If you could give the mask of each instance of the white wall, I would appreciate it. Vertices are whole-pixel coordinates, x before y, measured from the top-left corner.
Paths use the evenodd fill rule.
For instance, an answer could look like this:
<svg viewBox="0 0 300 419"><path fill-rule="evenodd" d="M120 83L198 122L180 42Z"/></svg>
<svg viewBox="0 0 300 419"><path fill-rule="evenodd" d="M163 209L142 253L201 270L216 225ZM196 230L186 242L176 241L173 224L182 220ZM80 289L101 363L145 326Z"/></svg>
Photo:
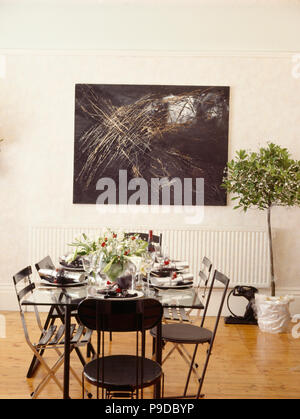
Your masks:
<svg viewBox="0 0 300 419"><path fill-rule="evenodd" d="M28 229L30 225L116 225L133 224L137 218L131 215L125 220L114 213L99 217L94 205L72 205L74 119L74 83L188 84L193 85L227 85L231 86L230 116L229 159L241 147L254 149L270 140L287 147L295 158L300 159L299 130L300 104L300 80L293 71L293 53L283 52L297 50L300 38L300 25L295 25L300 6L298 1L285 2L281 1L247 1L248 9L243 7L224 9L224 1L208 2L175 2L178 6L162 7L158 18L153 1L146 1L143 10L133 6L134 1L112 1L109 7L107 1L87 1L84 15L81 1L75 0L71 8L70 1L54 2L53 13L39 7L37 1L0 1L0 53L0 136L6 140L0 146L0 180L1 202L0 233L0 309L12 308L11 275L28 263ZM292 292L300 296L299 233L300 209L275 208L273 218L277 284L279 293ZM234 211L230 202L227 207L205 207L204 226L237 227L265 227L265 214L252 209L247 215ZM155 217L141 214L138 218L140 225L147 225L155 230L160 225L184 225L180 215ZM90 19L96 3L103 6L101 13L107 12L104 25L90 25ZM81 6L81 27L73 18ZM191 6L186 16L180 14L187 3ZM94 38L91 27L97 27ZM215 51L227 48L225 54ZM155 28L150 22L160 23ZM6 61L6 72L1 62ZM244 27L248 18L250 26ZM57 19L57 26L50 26ZM48 20L43 15L48 11ZM50 7L47 0L43 4Z"/></svg>
<svg viewBox="0 0 300 419"><path fill-rule="evenodd" d="M300 19L299 0L93 0L0 0L0 48L59 49L137 50L184 51L249 50L258 51L290 51L299 49Z"/></svg>
<svg viewBox="0 0 300 419"><path fill-rule="evenodd" d="M136 216L128 215L126 221L117 214L99 215L93 205L72 205L73 144L74 138L74 83L105 83L231 85L229 159L235 150L244 147L254 149L270 140L286 146L296 158L300 159L299 132L298 127L300 112L299 100L300 94L300 79L293 78L291 57L235 57L177 56L81 55L61 55L52 53L24 54L9 53L6 57L6 77L0 80L0 107L1 135L6 139L1 148L1 225L0 282L4 288L10 283L12 274L28 263L28 226L33 225L110 225L123 226L135 223ZM299 213L299 209L274 208L273 224L276 231L275 244L276 269L279 286L299 292ZM205 207L204 226L225 226L260 227L265 226L265 214L252 209L247 215L233 210L231 202L227 207ZM139 214L139 225L146 225L155 229L161 226L183 225L184 221L180 215L147 215Z"/></svg>

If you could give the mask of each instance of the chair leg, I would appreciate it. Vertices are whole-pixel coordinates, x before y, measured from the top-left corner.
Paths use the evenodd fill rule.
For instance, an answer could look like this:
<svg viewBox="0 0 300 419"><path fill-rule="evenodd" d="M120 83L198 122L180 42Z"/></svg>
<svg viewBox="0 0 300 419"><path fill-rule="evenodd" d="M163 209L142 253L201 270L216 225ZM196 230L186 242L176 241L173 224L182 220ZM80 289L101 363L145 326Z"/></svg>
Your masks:
<svg viewBox="0 0 300 419"><path fill-rule="evenodd" d="M63 364L64 358L63 354L62 354L52 367L53 368L50 368L40 354L36 351L36 356L41 364L44 368L46 370L47 374L32 394L32 398L34 398L35 399L51 378L53 379L63 393L63 387L62 385L56 377L55 374L59 367Z"/></svg>
<svg viewBox="0 0 300 419"><path fill-rule="evenodd" d="M77 347L74 348L77 354L79 359L81 362L82 366L85 366L86 364L86 363L83 357L79 348Z"/></svg>
<svg viewBox="0 0 300 419"><path fill-rule="evenodd" d="M186 383L184 391L183 397L186 396L187 391L190 379L191 373L192 372L195 359L198 348L198 344L196 344L192 358L192 360L190 364L190 366Z"/></svg>
<svg viewBox="0 0 300 419"><path fill-rule="evenodd" d="M84 399L84 372L82 372L82 381L81 379L82 385L82 399Z"/></svg>
<svg viewBox="0 0 300 419"><path fill-rule="evenodd" d="M156 354L155 353L156 344L156 340L153 336L152 341L152 355Z"/></svg>
<svg viewBox="0 0 300 419"><path fill-rule="evenodd" d="M203 385L204 379L208 365L209 360L211 353L211 344L207 351L207 354L205 363L203 369L202 375L199 381L199 385L197 394L196 398L199 399L200 396L203 397L203 395L200 395L201 390Z"/></svg>
<svg viewBox="0 0 300 419"><path fill-rule="evenodd" d="M176 349L180 355L187 364L188 365L190 366L191 364L192 356L188 353L183 345L173 343L173 347L172 347L164 358L162 362L163 365ZM197 367L198 369L198 364L196 363L194 363L192 369L193 372L196 376L199 381L199 375L196 369Z"/></svg>
<svg viewBox="0 0 300 419"><path fill-rule="evenodd" d="M33 376L36 369L39 365L39 361L35 355L33 357L26 376L28 378L34 377ZM51 307L49 311L44 325L43 328L45 330L47 329L49 325L53 325L55 321L55 319L53 316L54 307L55 306ZM43 355L44 351L44 349L41 349L39 352L41 356ZM41 339L42 335L42 333L40 337Z"/></svg>
<svg viewBox="0 0 300 419"><path fill-rule="evenodd" d="M82 385L82 397L84 400L84 393L86 393L87 397L90 398L92 397L92 395L86 388L85 390L84 381L84 375L82 372L82 378L80 381L80 377L78 375L70 365L70 371L75 379L76 379L79 384Z"/></svg>
<svg viewBox="0 0 300 419"><path fill-rule="evenodd" d="M93 357L94 355L95 357L96 353L95 350L90 342L87 345L86 355L88 359L89 358L91 357L91 353Z"/></svg>

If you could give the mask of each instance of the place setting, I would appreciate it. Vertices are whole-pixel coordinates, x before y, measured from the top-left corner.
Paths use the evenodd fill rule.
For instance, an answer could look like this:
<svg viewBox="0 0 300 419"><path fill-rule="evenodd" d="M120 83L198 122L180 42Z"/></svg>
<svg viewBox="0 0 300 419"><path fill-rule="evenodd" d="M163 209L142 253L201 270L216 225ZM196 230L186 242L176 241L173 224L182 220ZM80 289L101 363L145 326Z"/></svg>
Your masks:
<svg viewBox="0 0 300 419"><path fill-rule="evenodd" d="M126 301L135 299L140 298L144 296L143 292L139 290L135 290L133 286L133 278L131 274L119 277L116 282L105 281L107 282L100 287L90 286L88 292L88 296L95 298L103 299L108 300L115 300Z"/></svg>
<svg viewBox="0 0 300 419"><path fill-rule="evenodd" d="M37 270L40 277L40 285L44 286L61 287L72 287L83 286L88 284L88 279L84 271L82 272L74 272L61 268L49 269L44 268Z"/></svg>
<svg viewBox="0 0 300 419"><path fill-rule="evenodd" d="M59 262L60 266L66 270L70 271L79 272L84 272L84 267L82 258L79 256L76 257L76 259L72 260L69 254L65 255L64 255L59 258Z"/></svg>
<svg viewBox="0 0 300 419"><path fill-rule="evenodd" d="M158 244L156 247L155 262L152 267L147 280L150 286L156 289L162 290L173 289L183 289L188 288L193 286L193 275L187 271L188 266L188 262L177 260L172 260L169 256L168 249L166 246L162 249Z"/></svg>

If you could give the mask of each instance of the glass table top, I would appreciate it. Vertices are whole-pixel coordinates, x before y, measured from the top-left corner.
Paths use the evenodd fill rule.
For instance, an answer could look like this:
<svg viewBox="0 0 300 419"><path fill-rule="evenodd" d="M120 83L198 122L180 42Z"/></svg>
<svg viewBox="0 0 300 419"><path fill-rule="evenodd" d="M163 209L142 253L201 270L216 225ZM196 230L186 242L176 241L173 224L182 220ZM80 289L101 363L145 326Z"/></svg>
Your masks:
<svg viewBox="0 0 300 419"><path fill-rule="evenodd" d="M94 297L98 288L90 285L85 285L62 288L64 287L49 286L38 283L36 283L36 287L31 294L28 294L23 301L21 305L44 305L49 306L54 305L67 306L65 305L77 306L81 300L90 297ZM155 290L145 291L143 297L158 299L164 307L179 307L188 308L203 309L203 305L198 296L195 288L191 287L192 288L178 289ZM117 301L120 299L114 299Z"/></svg>

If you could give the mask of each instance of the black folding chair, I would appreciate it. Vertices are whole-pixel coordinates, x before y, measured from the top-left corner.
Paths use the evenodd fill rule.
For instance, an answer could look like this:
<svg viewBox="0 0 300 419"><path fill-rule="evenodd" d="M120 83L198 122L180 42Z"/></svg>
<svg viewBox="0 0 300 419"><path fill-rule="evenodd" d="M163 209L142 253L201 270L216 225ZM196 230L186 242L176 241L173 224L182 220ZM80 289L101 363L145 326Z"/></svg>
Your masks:
<svg viewBox="0 0 300 419"><path fill-rule="evenodd" d="M161 337L163 342L166 343L171 342L172 344L189 345L191 344L195 346L190 364L184 392L182 397L192 397L187 395L187 391L192 371L193 371L198 375L194 368L198 346L204 344L208 344L207 353L201 377L198 378L199 385L197 394L195 398L199 398L203 384L207 368L211 353L217 330L225 299L229 283L229 279L223 274L216 270L215 269L209 290L203 315L200 327L192 324L180 323L174 324L166 324L162 325L162 332ZM210 330L204 327L207 312L212 292L217 283L219 286L223 287L222 295L220 301L215 323L213 330ZM156 340L156 330L152 329L150 333Z"/></svg>
<svg viewBox="0 0 300 419"><path fill-rule="evenodd" d="M164 307L164 311L163 322L167 324L176 322L177 323L194 323L200 316L201 310L199 309L196 316L192 316L191 313L193 309L188 309L181 307ZM195 287L195 295L193 303L194 303L200 292L201 299L204 304L207 296L206 292L208 288L208 284L211 278L212 263L205 255L202 261L202 265L199 274L199 279ZM192 358L186 348L182 344L175 342L173 346L164 357L162 363L166 362L167 360L173 353L175 349L189 366ZM196 369L198 368L198 364L196 362L193 368L193 372L197 374Z"/></svg>
<svg viewBox="0 0 300 419"><path fill-rule="evenodd" d="M45 330L49 327L54 325L57 319L60 323L64 323L65 313L64 307L56 305L52 305L48 313L47 317L43 326L43 330ZM40 269L48 269L55 270L56 268L50 256L47 256L35 264L38 274ZM39 365L39 359L34 355L33 357L27 373L27 378L31 378L34 374ZM87 357L89 358L91 354L95 355L95 351L90 341L87 345ZM85 365L85 360L81 353L80 349L76 346L75 350L82 364ZM74 318L78 324L77 309L71 311L71 318ZM44 352L44 348L40 348L40 355L42 356Z"/></svg>
<svg viewBox="0 0 300 419"><path fill-rule="evenodd" d="M160 382L163 376L160 363L145 357L146 331L154 327L160 332L162 313L162 306L157 300L151 299L142 299L127 301L105 300L88 298L79 304L78 313L81 323L90 329L97 331L97 354L96 359L86 364L83 370L83 376L82 381L84 385L84 379L97 387L97 398L99 398L99 388L102 388L102 398L123 397L130 397L143 398L143 389L148 386L155 385ZM105 332L136 332L135 350L135 354L131 355L126 354L112 355L105 355L105 347L104 342L105 336Z"/></svg>
<svg viewBox="0 0 300 419"><path fill-rule="evenodd" d="M23 309L22 302L27 295L33 292L35 285L31 280L32 268L28 266L13 276L13 280L17 297L22 324L26 341L28 345L34 354L34 359L40 363L46 371L46 375L41 382L31 394L31 398L36 398L51 378L56 383L63 393L62 385L55 375L55 374L64 361L64 353L60 350L64 348L65 328L63 324L58 327L56 325L48 323L46 328L42 326L37 306L34 304L34 309L36 321L38 328L41 333L38 343L33 343L30 338L26 320L26 313ZM71 343L70 352L74 349L78 349L87 345L90 341L92 332L83 326L78 326L74 324L71 327L70 334ZM57 360L52 367L49 366L42 355L43 351L54 348L58 356ZM81 380L71 366L70 371L81 385Z"/></svg>
<svg viewBox="0 0 300 419"><path fill-rule="evenodd" d="M174 307L170 308L168 307L164 307L164 313L163 320L165 323L176 322L181 322L179 323L188 322L193 323L199 316L201 310L198 310L197 316L191 316L192 309L188 309L180 307L176 308ZM202 264L201 268L199 272L199 278L196 284L194 284L195 290L195 300L197 297L198 293L200 293L201 299L205 301L206 293L211 274L212 267L212 263L205 255L202 260Z"/></svg>

